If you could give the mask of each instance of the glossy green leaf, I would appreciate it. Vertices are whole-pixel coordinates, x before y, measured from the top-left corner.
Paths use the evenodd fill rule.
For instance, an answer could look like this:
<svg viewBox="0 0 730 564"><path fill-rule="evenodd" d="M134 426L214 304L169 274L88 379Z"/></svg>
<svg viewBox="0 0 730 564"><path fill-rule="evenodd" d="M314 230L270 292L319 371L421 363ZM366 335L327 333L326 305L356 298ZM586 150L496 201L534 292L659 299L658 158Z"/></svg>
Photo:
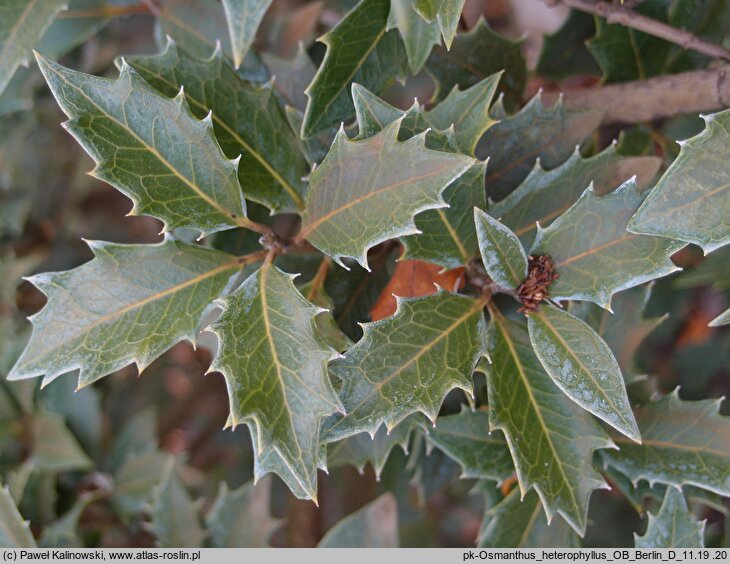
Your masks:
<svg viewBox="0 0 730 564"><path fill-rule="evenodd" d="M226 16L233 54L235 67L240 67L246 54L254 41L256 33L265 13L271 4L273 0L222 0Z"/></svg>
<svg viewBox="0 0 730 564"><path fill-rule="evenodd" d="M436 18L445 0L413 0L414 11L415 11L425 20L430 22Z"/></svg>
<svg viewBox="0 0 730 564"><path fill-rule="evenodd" d="M123 65L118 79L114 81L74 71L38 56L39 65L58 103L70 119L64 125L97 163L92 175L114 186L135 202L131 214L153 216L163 221L165 232L178 226L194 229L206 234L240 225L246 210L237 176L238 163L225 158L213 134L213 126L210 118L199 122L191 113L183 95L170 99L153 90L131 67Z"/></svg>
<svg viewBox="0 0 730 564"><path fill-rule="evenodd" d="M539 94L534 97L517 113L508 116L500 100L492 109L491 117L500 121L486 133L477 147L476 153L479 158L489 158L489 168L486 180L487 194L494 201L502 200L527 178L538 159L541 167L551 170L568 159L577 147L600 123L602 111L566 109L561 100L549 107L544 107Z"/></svg>
<svg viewBox="0 0 730 564"><path fill-rule="evenodd" d="M403 39L411 73L415 75L420 71L427 59L434 45L439 43L441 32L435 17L428 22L417 12L418 0L391 0L387 29L398 29Z"/></svg>
<svg viewBox="0 0 730 564"><path fill-rule="evenodd" d="M591 185L576 203L546 228L539 227L530 254L535 255L550 255L559 276L549 288L550 297L554 299L574 299L591 301L605 308L610 308L611 298L613 294L669 274L679 269L670 259L671 255L683 247L684 243L658 237L634 234L626 230L627 222L644 199L632 179L605 196L599 197Z"/></svg>
<svg viewBox="0 0 730 564"><path fill-rule="evenodd" d="M708 325L712 327L716 327L730 324L730 309L727 309L721 314L712 320Z"/></svg>
<svg viewBox="0 0 730 564"><path fill-rule="evenodd" d="M356 434L329 445L327 456L328 467L333 468L349 464L355 467L362 474L368 462L372 466L376 479L379 480L388 458L395 447L399 447L408 455L408 443L418 416L410 416L389 431L384 426L380 426L373 436L366 432Z"/></svg>
<svg viewBox="0 0 730 564"><path fill-rule="evenodd" d="M163 53L153 56L134 56L125 59L149 84L167 96L173 96L182 89L193 114L200 119L204 118L212 111L211 117L216 137L228 158L239 158L238 177L246 197L265 205L275 212L302 208L306 187L302 177L307 175L309 168L301 152L298 138L273 94L272 85L254 85L241 78L229 65L218 50L207 60L198 59L179 49L170 39Z"/></svg>
<svg viewBox="0 0 730 564"><path fill-rule="evenodd" d="M648 404L635 412L642 438L642 446L618 436L614 438L621 450L603 452L602 457L605 463L617 469L636 483L642 479L680 487L687 484L712 491L725 496L730 495L730 425L728 418L718 415L720 400L681 401L676 391L656 402Z"/></svg>
<svg viewBox="0 0 730 564"><path fill-rule="evenodd" d="M528 260L525 251L516 235L501 223L480 209L474 208L474 218L481 256L486 271L492 280L501 286L508 288L516 288L527 278L528 266Z"/></svg>
<svg viewBox="0 0 730 564"><path fill-rule="evenodd" d="M0 94L5 90L19 66L28 66L32 49L37 47L44 33L52 23L56 15L67 6L67 0L4 0L0 8Z"/></svg>
<svg viewBox="0 0 730 564"><path fill-rule="evenodd" d="M595 18L597 35L587 42L587 47L603 71L603 82L610 83L650 78L664 72L666 61L671 49L671 43L619 23L609 24L602 18ZM665 0L646 0L636 7L636 11L643 16L663 22L667 22L667 5L670 3Z"/></svg>
<svg viewBox="0 0 730 564"><path fill-rule="evenodd" d="M585 531L589 496L594 489L605 487L605 482L592 465L593 453L596 449L613 447L613 443L589 415L566 397L545 372L535 354L524 326L505 318L496 309L491 309L491 321L488 334L488 350L492 363L487 378L491 428L503 430L514 462L523 496L533 487L539 494L549 522L556 512L561 514L581 536Z"/></svg>
<svg viewBox="0 0 730 564"><path fill-rule="evenodd" d="M339 327L333 316L334 305L326 290L322 284L315 286L310 282L300 288L301 292L308 301L325 310L318 314L315 320L316 326L320 335L332 349L341 352L351 347L353 343L344 333Z"/></svg>
<svg viewBox="0 0 730 564"><path fill-rule="evenodd" d="M87 507L98 498L98 493L89 492L80 495L70 509L57 520L48 526L44 531L39 543L41 547L62 548L83 548L81 540L78 533L79 523L82 516Z"/></svg>
<svg viewBox="0 0 730 564"><path fill-rule="evenodd" d="M488 113L502 73L497 73L463 90L455 87L444 100L426 112L416 100L410 109L405 112L398 138L403 141L430 128L437 131L427 132L427 147L472 155L477 143L484 133L497 122ZM369 137L382 130L388 124L402 117L404 112L390 105L358 84L353 84L352 91L359 130L358 138ZM453 147L439 147L439 136L448 136L449 141L453 140Z"/></svg>
<svg viewBox="0 0 730 564"><path fill-rule="evenodd" d="M473 411L462 405L462 411L458 414L437 417L435 426L424 425L424 433L428 444L441 450L462 467L462 478L473 478L492 479L501 482L513 474L514 468L509 450L501 432L489 432L489 415L487 410Z"/></svg>
<svg viewBox="0 0 730 564"><path fill-rule="evenodd" d="M325 342L316 329L315 316L322 310L306 300L293 285L294 276L283 273L267 262L222 303L223 313L210 328L219 339L219 349L210 369L223 372L229 394L232 427L244 422L251 428L255 454L259 458L257 476L264 474L270 464L274 471L282 460L308 497L316 499L317 466L320 462L319 434L322 417L343 409L327 376L326 364L337 354Z"/></svg>
<svg viewBox="0 0 730 564"><path fill-rule="evenodd" d="M640 435L627 394L620 368L611 350L602 338L588 324L567 312L546 304L528 316L529 334L534 350L544 369L560 389L573 401L635 441L640 442Z"/></svg>
<svg viewBox="0 0 730 564"><path fill-rule="evenodd" d="M629 223L629 228L632 232L655 235L697 244L707 253L730 242L730 174L725 163L730 145L730 109L722 112L705 116L706 129L698 135L682 143L680 154L661 178Z"/></svg>
<svg viewBox="0 0 730 564"><path fill-rule="evenodd" d="M164 352L182 340L195 341L199 326L212 301L226 289L232 276L241 268L236 258L221 252L190 245L167 238L162 243L155 245L121 245L99 242L88 243L95 256L93 260L70 271L37 275L30 280L48 296L48 304L33 317L34 331L27 347L10 374L9 379L29 378L45 374L46 384L57 376L80 368L79 386L84 386L131 363L136 363L141 371Z"/></svg>
<svg viewBox="0 0 730 564"><path fill-rule="evenodd" d="M167 466L170 462L171 455L156 451L137 453L129 457L125 464L114 474L114 489L111 501L113 505L122 515L129 516L140 513L148 509L152 501L155 488L161 483Z"/></svg>
<svg viewBox="0 0 730 564"><path fill-rule="evenodd" d="M23 519L11 496L7 486L0 486L0 547L5 548L36 548L36 543L30 530L29 523Z"/></svg>
<svg viewBox="0 0 730 564"><path fill-rule="evenodd" d="M635 546L642 549L657 548L704 548L704 542L703 538L705 523L696 521L689 509L681 489L673 487L668 487L664 499L658 513L654 515L650 513L648 519L648 524L645 534L641 536L635 535Z"/></svg>
<svg viewBox="0 0 730 564"><path fill-rule="evenodd" d="M637 379L634 358L639 347L643 341L666 317L661 317L645 319L643 314L651 293L651 286L646 285L618 293L612 299L612 312L588 302L574 302L569 311L590 325L603 339L608 345L613 353L627 383L631 383Z"/></svg>
<svg viewBox="0 0 730 564"><path fill-rule="evenodd" d="M399 547L397 502L393 493L386 493L357 511L347 516L328 531L318 546L322 548L395 548Z"/></svg>
<svg viewBox="0 0 730 564"><path fill-rule="evenodd" d="M269 539L280 522L270 516L270 494L272 481L270 477L265 477L256 484L249 482L234 490L229 490L225 483L221 483L218 494L210 510L205 518L206 523L211 539L212 546L218 548L244 548L267 547Z"/></svg>
<svg viewBox="0 0 730 564"><path fill-rule="evenodd" d="M464 6L466 0L444 0L437 15L437 19L443 38L446 49L450 49L456 36L458 26Z"/></svg>
<svg viewBox="0 0 730 564"><path fill-rule="evenodd" d="M156 33L157 41L160 47L164 47L167 42L166 38L170 37L187 52L200 59L207 59L219 46L227 57L233 59L233 54L224 7L218 0L166 0L160 5ZM267 69L254 49L249 49L236 72L247 80L257 83L266 83L270 78Z"/></svg>
<svg viewBox="0 0 730 564"><path fill-rule="evenodd" d="M390 124L379 134L361 141L351 140L340 130L326 159L310 176L310 187L299 237L304 238L341 264L342 257L351 257L367 268L367 250L382 241L417 232L413 216L420 212L446 206L441 194L445 187L465 172L473 163L473 159L465 156L439 152L426 149L424 136L420 135L403 142L397 140L401 119Z"/></svg>
<svg viewBox="0 0 730 564"><path fill-rule="evenodd" d="M526 83L527 71L520 41L516 42L494 33L482 18L470 31L457 35L449 49L437 45L426 63L425 68L436 84L434 99L440 100L446 97L456 86L465 89L494 74L503 70L501 89L513 102L521 101L523 91ZM455 14L458 7L455 3L449 16L445 11L439 22L448 30L445 37L451 33Z"/></svg>
<svg viewBox="0 0 730 564"><path fill-rule="evenodd" d="M467 264L471 258L478 254L478 240L470 210L486 207L486 199L484 191L484 182L487 166L487 162L477 161L474 165L447 187L442 194L449 207L426 211L416 215L415 222L420 234L408 236L402 239L405 248L403 258L408 259L412 258L434 263L448 269L456 268Z"/></svg>
<svg viewBox="0 0 730 564"><path fill-rule="evenodd" d="M86 470L93 466L92 462L82 449L77 440L66 425L64 418L59 415L51 413L38 413L33 416L32 424L32 455L34 466L37 470L55 473L79 470Z"/></svg>
<svg viewBox="0 0 730 564"><path fill-rule="evenodd" d="M661 164L661 159L654 157L622 157L617 154L615 144L591 158L583 158L577 148L567 160L556 168L545 170L539 161L520 185L504 199L489 208L489 213L515 232L525 246L529 246L533 242L538 222L544 229L571 206L592 182L595 190L598 194L605 194L633 176L637 175L637 185L642 189L652 180Z"/></svg>
<svg viewBox="0 0 730 564"><path fill-rule="evenodd" d="M307 89L308 102L302 128L302 138L310 137L331 126L336 125L352 114L351 83L356 82L375 92L383 91L396 80L403 80L406 74L406 58L401 40L396 30L386 32L390 0L362 0L335 27L320 39L327 47L327 52L314 80Z"/></svg>
<svg viewBox="0 0 730 564"><path fill-rule="evenodd" d="M595 35L595 25L593 15L575 10L572 10L562 26L555 32L544 36L543 43L536 69L538 75L551 80L560 80L575 75L601 75L601 70L593 56L585 45L585 41Z"/></svg>
<svg viewBox="0 0 730 564"><path fill-rule="evenodd" d="M163 474L162 481L156 489L151 510L152 519L150 525L161 548L196 548L202 546L205 533L200 523L199 504L195 503L179 478L174 459L169 459Z"/></svg>
<svg viewBox="0 0 730 564"><path fill-rule="evenodd" d="M575 547L579 544L576 534L563 519L559 518L548 524L539 496L535 491L529 491L522 499L519 488L514 488L504 499L497 504L486 509L477 544L480 548L546 548L550 547L565 548Z"/></svg>
<svg viewBox="0 0 730 564"><path fill-rule="evenodd" d="M390 430L412 413L421 412L434 421L444 398L455 387L471 393L472 387L471 375L479 356L482 302L466 297L441 291L423 298L407 299L397 298L397 312L392 317L364 325L364 337L341 358L335 360L330 366L330 373L343 383L340 394L346 415L332 418L324 430L322 439L329 443L364 431L374 435L382 423Z"/></svg>
<svg viewBox="0 0 730 564"><path fill-rule="evenodd" d="M292 107L303 112L307 103L307 98L304 91L314 78L316 71L314 64L301 43L300 43L295 56L291 59L286 59L267 53L262 53L262 58L269 69L274 79L274 89L281 98L284 104ZM301 122L297 127L291 126L297 137L301 129Z"/></svg>

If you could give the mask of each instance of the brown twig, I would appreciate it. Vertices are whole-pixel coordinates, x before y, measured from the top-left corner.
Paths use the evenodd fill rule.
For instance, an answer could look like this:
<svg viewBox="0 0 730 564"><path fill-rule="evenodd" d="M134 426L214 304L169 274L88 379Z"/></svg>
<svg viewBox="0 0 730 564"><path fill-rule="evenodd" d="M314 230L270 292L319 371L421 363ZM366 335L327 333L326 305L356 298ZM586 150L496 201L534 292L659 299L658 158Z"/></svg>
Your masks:
<svg viewBox="0 0 730 564"><path fill-rule="evenodd" d="M637 13L624 6L603 1L583 0L543 0L549 5L562 4L571 8L605 18L609 24L620 24L646 33L678 45L685 49L693 50L715 58L730 60L730 51L719 45L705 41L690 32L675 28L669 25Z"/></svg>
<svg viewBox="0 0 730 564"><path fill-rule="evenodd" d="M566 90L562 93L565 105L573 109L586 108L600 109L604 111L602 123L638 123L671 117L683 113L692 113L719 109L730 107L730 64L716 68L662 76L650 79L574 90ZM547 104L557 100L559 92L543 92L543 102Z"/></svg>

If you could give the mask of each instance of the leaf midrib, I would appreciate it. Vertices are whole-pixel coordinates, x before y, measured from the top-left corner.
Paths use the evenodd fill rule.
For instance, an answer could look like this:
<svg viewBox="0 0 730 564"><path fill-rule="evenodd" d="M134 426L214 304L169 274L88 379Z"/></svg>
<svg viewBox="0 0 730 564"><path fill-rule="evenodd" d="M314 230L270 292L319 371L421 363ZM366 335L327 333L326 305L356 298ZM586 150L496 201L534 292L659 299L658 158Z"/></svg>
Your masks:
<svg viewBox="0 0 730 564"><path fill-rule="evenodd" d="M548 318L543 311L539 310L531 315L540 319L549 331L553 334L554 338L560 342L564 349L577 364L581 367L582 371L586 374L600 394L606 401L607 405L612 405L610 399L598 382L594 378L592 373L579 357L574 353L572 348L557 330ZM627 430L633 427L629 421L624 416L623 412L616 411L625 425ZM624 397L624 402L628 399Z"/></svg>
<svg viewBox="0 0 730 564"><path fill-rule="evenodd" d="M212 120L227 132L240 146L257 160L276 181L280 185L283 187L292 199L299 210L304 210L304 202L299 194L288 181L283 178L264 157L260 152L256 150L250 145L232 128L228 124L221 120L215 112L211 112ZM155 72L137 61L135 61L135 65L139 66L155 76L170 87L175 88L176 84L166 79L162 74ZM185 90L184 92L187 99L198 107L204 110L211 110L208 106L190 94L190 90Z"/></svg>
<svg viewBox="0 0 730 564"><path fill-rule="evenodd" d="M571 488L570 483L564 469L543 416L526 375L525 370L510 337L503 324L503 320L500 313L494 308L490 308L490 313L492 313L495 321L500 328L506 344L517 368L517 371L524 385L541 427L543 428L547 442L553 454L557 466L570 493L570 497L577 515L580 515L580 508Z"/></svg>
<svg viewBox="0 0 730 564"><path fill-rule="evenodd" d="M190 180L182 174L153 147L140 137L133 130L129 125L122 122L107 112L99 105L79 87L69 81L52 67L47 65L48 69L67 85L77 91L102 114L126 131L154 156L178 178L207 203L219 212L228 218L232 218L234 214L209 196Z"/></svg>
<svg viewBox="0 0 730 564"><path fill-rule="evenodd" d="M76 333L68 339L64 344L56 346L53 350L63 347L68 342L90 332L92 330L102 324L116 319L128 313L155 301L162 299L168 296L181 291L206 279L214 276L227 270L235 270L240 267L240 262L236 259L218 266L215 268L187 280L183 283L169 288L163 291L154 293L135 303L129 304L114 312L100 317L90 324L83 327L82 330ZM29 359L29 361L18 367L21 368L28 365L33 359ZM45 355L50 354L50 351L45 351Z"/></svg>

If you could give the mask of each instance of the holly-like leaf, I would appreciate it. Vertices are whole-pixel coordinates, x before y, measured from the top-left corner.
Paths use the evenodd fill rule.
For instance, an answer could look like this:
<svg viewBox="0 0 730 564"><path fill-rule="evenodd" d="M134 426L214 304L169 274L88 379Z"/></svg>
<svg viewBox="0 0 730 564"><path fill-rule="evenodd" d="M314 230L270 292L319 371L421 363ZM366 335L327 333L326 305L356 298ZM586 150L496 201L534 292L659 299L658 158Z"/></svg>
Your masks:
<svg viewBox="0 0 730 564"><path fill-rule="evenodd" d="M716 327L730 324L730 308L722 313L711 321L710 320L709 327Z"/></svg>
<svg viewBox="0 0 730 564"><path fill-rule="evenodd" d="M46 374L44 382L49 382L57 376L80 368L79 385L84 386L131 363L136 363L141 371L164 352L183 339L194 342L200 324L212 301L228 288L229 280L242 266L236 258L221 252L190 245L167 238L158 245L121 245L99 242L88 242L94 256L93 260L70 271L37 275L29 280L49 297L46 306L32 318L34 329L30 342L10 374L8 379L24 379Z"/></svg>
<svg viewBox="0 0 730 564"><path fill-rule="evenodd" d="M300 42L295 56L289 60L267 53L261 54L274 79L274 87L276 92L281 98L284 104L303 112L308 101L304 92L307 86L313 79L317 70L304 47ZM301 129L301 121L297 127L291 126L297 136Z"/></svg>
<svg viewBox="0 0 730 564"><path fill-rule="evenodd" d="M246 54L253 43L256 33L265 13L271 4L273 0L222 0L225 12L233 54L234 62L236 68L240 67Z"/></svg>
<svg viewBox="0 0 730 564"><path fill-rule="evenodd" d="M546 171L539 161L520 185L504 199L489 208L489 213L515 232L526 247L532 244L538 222L544 229L571 206L593 181L594 190L600 195L606 194L631 177L637 175L637 185L641 188L645 187L653 178L661 164L661 159L654 157L622 157L617 154L615 144L591 158L583 158L578 149L560 166Z"/></svg>
<svg viewBox="0 0 730 564"><path fill-rule="evenodd" d="M271 477L265 477L256 484L249 482L234 490L229 490L225 483L221 483L218 494L209 512L205 518L206 524L211 537L212 546L218 548L254 548L267 547L270 536L279 525L279 521L271 517L269 507L270 503Z"/></svg>
<svg viewBox="0 0 730 564"><path fill-rule="evenodd" d="M308 301L325 310L318 314L315 321L318 330L321 336L332 349L341 352L351 347L353 343L343 332L337 324L333 316L334 305L323 284L319 283L310 282L300 288L301 293Z"/></svg>
<svg viewBox="0 0 730 564"><path fill-rule="evenodd" d="M509 450L501 432L489 432L489 415L487 410L473 411L462 405L462 411L458 414L439 417L434 428L424 424L424 434L429 445L437 447L462 467L462 478L477 478L497 480L501 482L513 474L514 468Z"/></svg>
<svg viewBox="0 0 730 564"><path fill-rule="evenodd" d="M481 256L486 271L492 280L501 286L508 288L517 288L527 276L528 266L528 260L525 251L516 235L501 223L480 209L474 208L474 218Z"/></svg>
<svg viewBox="0 0 730 564"><path fill-rule="evenodd" d="M422 211L446 206L440 194L447 185L464 173L473 163L473 159L465 156L439 152L426 149L424 136L420 135L403 142L397 140L401 119L391 123L377 135L361 141L348 139L343 129L339 131L331 149L321 166L317 167L310 176L310 187L299 237L304 238L341 264L342 257L351 257L367 268L367 250L373 246L388 239L417 232L413 216Z"/></svg>
<svg viewBox="0 0 730 564"><path fill-rule="evenodd" d="M411 73L415 75L420 71L427 59L434 45L438 44L441 34L440 28L435 18L427 22L417 11L418 0L391 0L387 29L398 29L403 39Z"/></svg>
<svg viewBox="0 0 730 564"><path fill-rule="evenodd" d="M502 73L496 73L473 85L462 90L456 85L444 100L429 110L425 111L417 101L405 114L399 132L399 140L403 141L428 129L436 130L427 135L427 147L473 155L477 143L484 133L497 122L489 114L489 109ZM388 124L404 116L404 112L392 106L358 84L353 84L352 92L359 130L358 138L369 137L380 131ZM447 137L449 142L445 143L439 137ZM448 145L452 140L453 146Z"/></svg>
<svg viewBox="0 0 730 564"><path fill-rule="evenodd" d="M680 154L661 178L629 223L629 229L633 232L661 236L697 244L707 253L730 242L730 174L725 162L730 144L730 109L719 113L703 116L707 126L700 134L682 143Z"/></svg>
<svg viewBox="0 0 730 564"><path fill-rule="evenodd" d="M633 234L625 229L628 221L644 199L633 179L606 195L599 198L591 185L576 203L545 229L539 227L530 254L535 255L550 255L559 276L550 287L550 296L554 299L571 299L591 301L608 309L613 294L669 274L680 269L668 258L686 244L659 237Z"/></svg>
<svg viewBox="0 0 730 564"><path fill-rule="evenodd" d="M634 359L636 352L643 341L666 317L659 317L645 320L643 313L651 293L651 286L648 285L621 292L612 298L612 312L588 302L575 302L570 309L571 313L582 319L592 327L603 339L609 346L615 357L627 383L631 383L637 379Z"/></svg>
<svg viewBox="0 0 730 564"><path fill-rule="evenodd" d="M362 432L375 433L383 422L390 430L412 413L421 412L434 421L444 398L455 387L471 393L472 387L471 375L479 356L482 302L466 297L442 291L436 294L422 298L398 299L398 308L394 316L364 325L364 336L343 358L337 359L330 365L330 373L342 382L340 394L346 415L332 418L322 433L325 442L331 442Z"/></svg>
<svg viewBox="0 0 730 564"><path fill-rule="evenodd" d="M403 80L406 74L406 57L403 51L403 44L396 30L386 31L391 0L362 0L334 28L320 39L327 47L327 52L314 80L307 89L308 102L302 128L302 138L310 137L350 116L352 112L351 83L356 82L373 91L382 91L396 80Z"/></svg>
<svg viewBox="0 0 730 564"><path fill-rule="evenodd" d="M223 312L211 327L219 341L219 349L210 369L223 372L230 398L231 427L245 422L251 429L255 455L264 460L263 469L267 467L266 459L277 467L282 460L308 497L316 499L317 466L320 462L319 432L322 417L343 409L328 378L326 364L337 354L325 342L316 329L315 316L322 310L305 299L292 284L293 276L283 273L268 261L222 303Z"/></svg>
<svg viewBox="0 0 730 564"><path fill-rule="evenodd" d="M527 71L525 61L521 48L521 41L517 42L507 39L493 32L482 18L472 29L455 37L449 49L439 46L435 47L424 67L436 84L435 100L442 100L457 86L465 89L498 72L504 70L501 88L512 101L519 102L526 83ZM447 31L445 36L449 35L453 20L456 6L449 7L450 15L441 17L440 22Z"/></svg>
<svg viewBox="0 0 730 564"><path fill-rule="evenodd" d="M78 497L76 501L71 508L56 521L49 525L44 531L39 544L41 547L64 548L82 548L82 543L78 533L79 522L87 507L98 498L98 494L93 492L86 492Z"/></svg>
<svg viewBox="0 0 730 564"><path fill-rule="evenodd" d="M347 516L326 533L318 546L322 548L399 548L399 543L397 502L393 493L386 493L357 511Z"/></svg>
<svg viewBox="0 0 730 564"><path fill-rule="evenodd" d="M65 126L96 162L92 175L114 186L135 202L131 214L150 215L163 221L165 232L178 226L198 230L205 234L245 224L246 207L237 178L237 162L226 159L215 138L211 118L200 121L194 118L182 94L172 99L163 96L153 89L130 67L124 64L116 82L71 70L37 55L38 63L58 103L70 119Z"/></svg>
<svg viewBox="0 0 730 564"><path fill-rule="evenodd" d="M517 113L508 116L500 99L491 110L491 117L500 122L491 128L477 146L476 153L479 158L489 158L489 167L486 182L488 196L495 201L504 199L527 177L538 159L542 168L553 169L568 159L575 149L600 123L602 113L598 110L581 110L567 109L560 98L553 106L545 107L539 94L534 97Z"/></svg>
<svg viewBox="0 0 730 564"><path fill-rule="evenodd" d="M430 22L436 19L444 0L412 0L414 9L423 19Z"/></svg>
<svg viewBox="0 0 730 564"><path fill-rule="evenodd" d="M521 324L507 319L494 308L490 308L491 320L488 335L488 350L492 363L487 379L490 408L490 427L504 432L515 466L519 483L523 496L533 486L542 500L549 523L556 512L561 514L581 536L585 530L589 497L593 489L605 487L605 483L592 464L593 452L597 449L613 447L613 443L589 415L566 397L545 372L533 351L526 328Z"/></svg>
<svg viewBox="0 0 730 564"><path fill-rule="evenodd" d="M238 177L246 197L265 205L275 212L302 208L306 188L303 179L309 168L300 149L299 141L274 95L271 84L255 85L246 81L230 67L218 49L208 60L198 59L182 51L171 39L162 54L151 56L135 56L124 59L152 86L167 96L173 96L184 87L183 93L195 116L202 119L210 113L216 137L228 158L239 158Z"/></svg>
<svg viewBox="0 0 730 564"><path fill-rule="evenodd" d="M125 464L114 475L114 491L111 501L114 506L122 515L129 516L137 514L147 509L152 501L155 489L160 483L163 477L171 456L158 451L148 451L150 452L136 453L129 457Z"/></svg>
<svg viewBox="0 0 730 564"><path fill-rule="evenodd" d="M38 470L53 473L80 470L86 470L93 466L92 462L84 452L76 439L66 425L64 418L54 413L39 413L33 416L32 429L33 451L32 455L34 467Z"/></svg>
<svg viewBox="0 0 730 564"><path fill-rule="evenodd" d="M233 58L233 54L224 7L218 0L165 0L159 8L156 35L160 47L164 47L168 36L187 52L201 59L207 58L219 47L228 58ZM236 72L247 80L256 83L264 83L271 79L268 71L258 55L253 49L249 49Z"/></svg>
<svg viewBox="0 0 730 564"><path fill-rule="evenodd" d="M376 479L379 480L384 467L391 453L395 447L399 447L408 455L408 444L418 416L414 415L407 418L389 431L383 426L379 427L376 433L372 436L366 432L356 434L329 445L327 456L327 463L330 468L346 465L352 465L362 474L367 463L372 466Z"/></svg>
<svg viewBox="0 0 730 564"><path fill-rule="evenodd" d="M155 491L151 511L152 517L150 526L161 548L196 548L202 546L205 533L200 523L199 505L192 500L184 485L179 478L174 459L170 458L164 471L162 481Z"/></svg>
<svg viewBox="0 0 730 564"><path fill-rule="evenodd" d="M648 404L635 412L642 438L642 444L638 445L620 436L613 437L621 450L603 452L602 457L605 463L617 469L636 483L642 479L681 487L687 483L725 496L730 495L730 422L718 413L720 400L681 401L676 391L656 402Z"/></svg>
<svg viewBox="0 0 730 564"><path fill-rule="evenodd" d="M31 55L31 50L37 46L43 35L59 12L67 7L68 2L64 0L4 0L0 9L1 16L0 21L0 94L5 90L19 66L27 66Z"/></svg>
<svg viewBox="0 0 730 564"><path fill-rule="evenodd" d="M646 549L653 548L704 548L704 534L705 522L699 522L694 519L688 507L681 489L673 487L668 487L664 499L658 513L654 515L650 513L648 517L648 523L646 531L643 536L634 535L636 548Z"/></svg>
<svg viewBox="0 0 730 564"><path fill-rule="evenodd" d="M633 440L640 442L640 435L630 404L619 365L607 344L588 324L567 312L552 306L545 305L528 316L528 326L530 338L537 356L545 370L559 388L576 403L606 422Z"/></svg>
<svg viewBox="0 0 730 564"><path fill-rule="evenodd" d="M529 491L522 498L519 488L514 488L505 498L495 505L486 509L476 545L482 548L542 548L555 547L562 548L577 547L578 540L575 533L562 518L554 519L549 525L538 495L535 491Z"/></svg>
<svg viewBox="0 0 730 564"><path fill-rule="evenodd" d="M0 485L0 548L36 548L36 542L30 530L29 523L23 519L11 495L8 487Z"/></svg>
<svg viewBox="0 0 730 564"><path fill-rule="evenodd" d="M456 36L458 26L464 6L466 0L443 0L437 16L437 21L442 34L445 46L447 50L451 49L454 40Z"/></svg>
<svg viewBox="0 0 730 564"><path fill-rule="evenodd" d="M469 211L475 208L486 208L486 199L484 189L484 180L487 166L486 162L478 161L441 193L448 207L425 211L416 216L415 221L419 234L405 237L402 240L405 248L403 258L413 258L431 262L446 268L453 269L466 264L478 253L478 241L472 218Z"/></svg>

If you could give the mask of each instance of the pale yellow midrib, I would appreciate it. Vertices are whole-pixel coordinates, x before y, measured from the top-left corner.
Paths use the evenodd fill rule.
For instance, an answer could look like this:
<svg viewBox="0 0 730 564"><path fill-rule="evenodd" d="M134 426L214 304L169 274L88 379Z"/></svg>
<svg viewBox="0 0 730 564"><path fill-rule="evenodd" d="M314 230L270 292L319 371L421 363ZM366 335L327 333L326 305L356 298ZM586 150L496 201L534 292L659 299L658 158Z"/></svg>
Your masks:
<svg viewBox="0 0 730 564"><path fill-rule="evenodd" d="M226 270L234 270L238 268L240 264L237 259L223 264L213 269L189 279L182 283L151 295L135 303L129 304L118 310L110 314L105 315L97 319L92 323L83 327L83 331L74 335L71 339L75 339L104 323L111 321L155 301L181 291L206 279L214 276ZM54 346L54 350L59 348L64 345ZM26 362L23 366L27 366L30 362ZM51 354L48 350L44 355Z"/></svg>
<svg viewBox="0 0 730 564"><path fill-rule="evenodd" d="M48 67L56 76L69 86L76 90L96 108L100 112L126 131L151 153L178 178L206 202L225 216L231 217L233 213L223 207L183 175L156 150L134 132L128 125L123 123L102 108L80 88L67 80L60 74L50 67Z"/></svg>
<svg viewBox="0 0 730 564"><path fill-rule="evenodd" d="M568 344L558 332L553 325L544 314L543 312L538 312L537 315L549 329L553 335L563 346L566 351L583 370L588 376L602 396L606 401L608 405L611 405L610 399L593 376L590 371L581 360L580 358L573 354L572 350ZM624 417L623 413L619 412L618 413L627 428L631 428L630 422Z"/></svg>
<svg viewBox="0 0 730 564"><path fill-rule="evenodd" d="M528 380L523 366L508 334L502 322L501 315L491 308L489 311L495 313L494 318L495 322L499 325L504 337L505 342L514 360L519 375L524 385L531 403L532 403L539 422L545 433L546 440L554 456L561 474L566 484L570 483L561 463L550 433L546 424L543 416ZM570 497L573 502L574 508L579 512L580 508L574 495L572 493L573 491L569 486L568 489L571 493Z"/></svg>
<svg viewBox="0 0 730 564"><path fill-rule="evenodd" d="M219 118L214 111L211 113L213 121L221 127L246 151L256 159L267 171L287 192L294 202L298 209L303 209L304 203L301 197L298 193L273 167L261 154L250 146L238 133ZM211 109L192 96L186 90L185 94L187 99L200 108L207 110ZM172 88L175 88L175 84L165 79L161 74L153 72L146 68L147 71L152 73L160 80Z"/></svg>

